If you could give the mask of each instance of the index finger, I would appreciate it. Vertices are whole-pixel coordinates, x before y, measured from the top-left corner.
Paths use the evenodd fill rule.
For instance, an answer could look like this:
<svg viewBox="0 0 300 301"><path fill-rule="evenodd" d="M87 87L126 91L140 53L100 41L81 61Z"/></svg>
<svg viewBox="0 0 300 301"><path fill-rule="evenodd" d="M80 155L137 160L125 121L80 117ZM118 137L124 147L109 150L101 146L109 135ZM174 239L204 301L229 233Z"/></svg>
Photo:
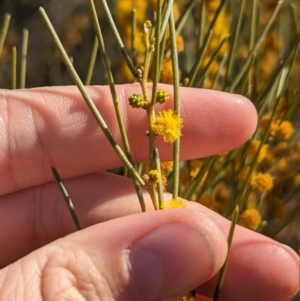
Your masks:
<svg viewBox="0 0 300 301"><path fill-rule="evenodd" d="M0 114L1 118L0 147L0 176L3 180L0 189L0 195L21 189L49 182L53 179L50 166L55 166L64 178L68 178L93 172L121 166L122 162L115 153L84 102L76 87L50 87L44 88L0 92ZM245 142L255 130L257 118L254 106L244 97L216 91L187 88L181 88L181 107L182 117L184 121L183 134L181 141L181 160L207 156L234 148ZM137 84L116 86L118 97L123 115L134 161L147 161L148 146L146 113L142 110L133 109L129 106L127 98L134 93L139 93L140 89ZM108 86L87 87L89 93L118 143L122 144ZM157 144L162 160L170 160L172 147L157 139ZM161 109L172 107L172 101L168 101ZM172 86L162 85L162 87L172 93Z"/></svg>

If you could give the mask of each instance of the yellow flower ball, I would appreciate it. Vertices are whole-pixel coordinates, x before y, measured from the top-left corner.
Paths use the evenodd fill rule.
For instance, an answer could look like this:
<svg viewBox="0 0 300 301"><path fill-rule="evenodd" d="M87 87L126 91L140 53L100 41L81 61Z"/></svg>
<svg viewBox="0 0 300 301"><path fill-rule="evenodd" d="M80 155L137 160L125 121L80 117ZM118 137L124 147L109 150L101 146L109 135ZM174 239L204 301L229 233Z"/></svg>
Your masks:
<svg viewBox="0 0 300 301"><path fill-rule="evenodd" d="M294 131L293 125L288 121L281 121L283 122L279 123L278 128L277 126L276 136L282 139L286 140L290 138Z"/></svg>
<svg viewBox="0 0 300 301"><path fill-rule="evenodd" d="M214 205L215 201L213 197L210 195L206 193L205 193L203 194L202 194L198 202L204 206L210 209L212 209Z"/></svg>
<svg viewBox="0 0 300 301"><path fill-rule="evenodd" d="M162 138L164 142L168 143L172 143L178 139L181 136L182 120L179 116L174 114L174 111L172 109L160 112L156 118L155 122L152 126L152 129L154 133Z"/></svg>
<svg viewBox="0 0 300 301"><path fill-rule="evenodd" d="M167 209L171 209L184 208L185 206L185 204L183 200L179 199L172 199L171 201L167 202L163 202L161 206L161 209L165 210Z"/></svg>
<svg viewBox="0 0 300 301"><path fill-rule="evenodd" d="M250 209L246 209L240 217L241 225L242 225L247 228L252 230L256 230L260 225L262 221L261 216L258 210L254 208Z"/></svg>
<svg viewBox="0 0 300 301"><path fill-rule="evenodd" d="M257 152L261 142L258 140L253 140L250 145L247 151L247 156L250 161L253 160ZM266 157L267 153L268 145L264 143L260 150L259 154L257 158L257 162L259 163L260 162Z"/></svg>
<svg viewBox="0 0 300 301"><path fill-rule="evenodd" d="M164 58L162 62L161 73L160 77L160 81L161 83L172 84L173 82L173 77L172 62L170 58Z"/></svg>
<svg viewBox="0 0 300 301"><path fill-rule="evenodd" d="M269 191L273 188L274 182L273 177L268 173L256 173L258 174L253 174L251 180L251 186L255 189L260 193L268 192Z"/></svg>

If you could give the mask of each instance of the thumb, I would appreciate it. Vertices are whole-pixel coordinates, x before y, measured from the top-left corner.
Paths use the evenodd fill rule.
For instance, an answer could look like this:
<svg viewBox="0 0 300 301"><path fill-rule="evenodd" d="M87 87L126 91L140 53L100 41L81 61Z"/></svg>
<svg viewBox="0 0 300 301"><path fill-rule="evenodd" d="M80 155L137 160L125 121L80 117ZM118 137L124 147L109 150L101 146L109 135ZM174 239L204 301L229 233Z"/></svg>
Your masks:
<svg viewBox="0 0 300 301"><path fill-rule="evenodd" d="M210 279L220 268L225 258L227 250L226 240L222 231L214 221L204 213L195 212L187 209L175 209L166 211L143 213L120 218L90 227L58 240L32 253L0 271L0 300L105 300L109 301L118 300L175 300Z"/></svg>

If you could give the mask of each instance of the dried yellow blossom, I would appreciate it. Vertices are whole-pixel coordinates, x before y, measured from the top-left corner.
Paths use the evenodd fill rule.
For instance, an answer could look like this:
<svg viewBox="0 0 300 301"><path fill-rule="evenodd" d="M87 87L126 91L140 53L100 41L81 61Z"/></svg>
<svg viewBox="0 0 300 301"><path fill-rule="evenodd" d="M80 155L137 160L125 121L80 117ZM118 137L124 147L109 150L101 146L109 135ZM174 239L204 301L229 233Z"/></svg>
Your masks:
<svg viewBox="0 0 300 301"><path fill-rule="evenodd" d="M162 62L161 73L160 78L160 82L163 83L169 84L173 84L173 77L172 62L170 58L164 58Z"/></svg>
<svg viewBox="0 0 300 301"><path fill-rule="evenodd" d="M255 189L260 193L263 193L269 191L273 188L274 182L273 177L268 173L258 173L252 175L251 184L251 186Z"/></svg>
<svg viewBox="0 0 300 301"><path fill-rule="evenodd" d="M280 220L284 220L286 217L286 212L285 210L283 201L278 198L277 197L272 195L272 196L267 197L265 200L265 204L268 211L268 215L270 216L270 219Z"/></svg>
<svg viewBox="0 0 300 301"><path fill-rule="evenodd" d="M184 49L184 40L182 36L178 35L176 37L176 44L177 52L179 53L183 51ZM171 43L170 39L168 39L166 47L169 50L171 50Z"/></svg>
<svg viewBox="0 0 300 301"><path fill-rule="evenodd" d="M151 170L146 174L142 176L144 177L142 177L146 184L150 185L154 185L158 183L161 179L161 175L158 171L158 170L153 169L155 170Z"/></svg>
<svg viewBox="0 0 300 301"><path fill-rule="evenodd" d="M212 209L214 205L215 200L214 199L212 196L206 193L205 193L203 194L202 194L198 202L204 206L210 209Z"/></svg>
<svg viewBox="0 0 300 301"><path fill-rule="evenodd" d="M173 6L173 13L175 22L179 19L180 15L179 9L176 3L174 3ZM156 10L157 6L157 0L148 0L149 4L150 7L154 10ZM162 4L164 4L164 0L161 0Z"/></svg>
<svg viewBox="0 0 300 301"><path fill-rule="evenodd" d="M194 177L196 177L200 170L203 165L203 161L199 160L192 160L190 163L190 176L193 180Z"/></svg>
<svg viewBox="0 0 300 301"><path fill-rule="evenodd" d="M224 153L219 153L218 156L220 162L223 162L225 158L228 153L229 152L222 152Z"/></svg>
<svg viewBox="0 0 300 301"><path fill-rule="evenodd" d="M300 140L298 140L295 144L293 148L294 148L296 152L300 152Z"/></svg>
<svg viewBox="0 0 300 301"><path fill-rule="evenodd" d="M288 145L289 144L285 141L280 142L277 146L276 144L276 146L272 151L274 155L279 156L287 149Z"/></svg>
<svg viewBox="0 0 300 301"><path fill-rule="evenodd" d="M299 187L300 185L300 174L298 174L294 176L292 182L295 187Z"/></svg>
<svg viewBox="0 0 300 301"><path fill-rule="evenodd" d="M136 23L138 29L141 29L147 17L148 0L124 0L120 1L116 1L115 9L114 11L116 23L120 24L118 28L125 44L130 48L131 41L131 37L132 29L131 24L132 14L132 10L135 9ZM143 35L137 33L134 38L135 47L138 54L144 52L145 48L143 39ZM143 61L142 57L137 56L137 60L139 63ZM131 74L126 74L127 71L125 67L124 67L125 70L120 69L127 76ZM130 77L130 81L134 81L132 77Z"/></svg>
<svg viewBox="0 0 300 301"><path fill-rule="evenodd" d="M149 5L152 9L156 9L157 5L157 0L148 0ZM164 0L162 2L163 5Z"/></svg>
<svg viewBox="0 0 300 301"><path fill-rule="evenodd" d="M268 33L265 37L262 42L262 46L264 49L269 48L269 49L272 48L273 50L277 50L281 49L283 45L282 46L282 41L277 33L273 32L274 33Z"/></svg>
<svg viewBox="0 0 300 301"><path fill-rule="evenodd" d="M239 172L238 179L240 183L242 183L246 180L248 173L250 169L250 167L248 166L246 167L245 167Z"/></svg>
<svg viewBox="0 0 300 301"><path fill-rule="evenodd" d="M294 130L293 125L288 121L281 121L283 122L279 123L278 128L277 126L276 136L280 138L285 140L289 139L292 134L293 134Z"/></svg>
<svg viewBox="0 0 300 301"><path fill-rule="evenodd" d="M188 187L189 186L191 182L191 178L189 174L189 172L187 168L186 168L181 172L180 177L180 184L186 187Z"/></svg>
<svg viewBox="0 0 300 301"><path fill-rule="evenodd" d="M267 154L263 162L263 165L265 169L267 169L271 167L274 163L276 159L276 158L273 153L269 152L267 152Z"/></svg>
<svg viewBox="0 0 300 301"><path fill-rule="evenodd" d="M253 140L248 148L247 156L249 160L253 160L257 152L261 142L258 140ZM268 146L267 144L263 144L260 150L259 154L257 158L257 162L259 163L260 162L266 157L267 153Z"/></svg>
<svg viewBox="0 0 300 301"><path fill-rule="evenodd" d="M131 20L132 11L133 7L136 11L136 20L138 25L143 23L145 21L147 6L147 0L124 0L120 1L116 1L115 12L115 16L117 21L130 24Z"/></svg>
<svg viewBox="0 0 300 301"><path fill-rule="evenodd" d="M291 168L290 170L288 158L285 157L280 160L279 161L276 169L281 175L285 175L286 176L290 174L291 172Z"/></svg>
<svg viewBox="0 0 300 301"><path fill-rule="evenodd" d="M227 202L229 199L231 195L231 193L227 185L222 182L220 183L219 183L216 189L216 191L215 195L216 201L221 202Z"/></svg>
<svg viewBox="0 0 300 301"><path fill-rule="evenodd" d="M258 228L262 221L261 216L258 210L254 208L250 209L246 209L240 217L241 225L242 225L247 228L252 230L256 230Z"/></svg>
<svg viewBox="0 0 300 301"><path fill-rule="evenodd" d="M214 196L215 200L214 208L219 212L224 212L228 210L231 193L227 185L222 182L216 187Z"/></svg>
<svg viewBox="0 0 300 301"><path fill-rule="evenodd" d="M161 175L161 179L162 185L163 190L166 190L167 182L168 181L166 176L165 175Z"/></svg>
<svg viewBox="0 0 300 301"><path fill-rule="evenodd" d="M268 124L271 117L271 116L272 115L268 114L264 116L263 116L261 120L260 121L260 128L262 132L265 132ZM276 134L278 127L278 120L273 120L271 123L269 130L271 136L274 136Z"/></svg>
<svg viewBox="0 0 300 301"><path fill-rule="evenodd" d="M208 0L210 1L205 1L206 8L208 12L212 14L215 13L215 12L220 4L220 0Z"/></svg>
<svg viewBox="0 0 300 301"><path fill-rule="evenodd" d="M177 301L197 301L197 299L191 296L187 296L189 295L185 296L184 296Z"/></svg>
<svg viewBox="0 0 300 301"><path fill-rule="evenodd" d="M183 200L179 199L173 199L167 203L165 202L162 203L161 208L162 209L164 210L169 209L184 208L185 206L185 204Z"/></svg>
<svg viewBox="0 0 300 301"><path fill-rule="evenodd" d="M208 171L206 171L203 176L199 184L198 183L198 187L202 187L205 181L206 182L207 181L208 173Z"/></svg>
<svg viewBox="0 0 300 301"><path fill-rule="evenodd" d="M182 120L179 116L174 114L174 112L172 109L160 112L156 118L155 122L152 126L152 129L155 134L159 136L167 143L172 143L178 139L181 136Z"/></svg>
<svg viewBox="0 0 300 301"><path fill-rule="evenodd" d="M172 171L173 167L173 161L165 161L167 162L162 162L160 163L161 169L162 171L166 171L168 172Z"/></svg>

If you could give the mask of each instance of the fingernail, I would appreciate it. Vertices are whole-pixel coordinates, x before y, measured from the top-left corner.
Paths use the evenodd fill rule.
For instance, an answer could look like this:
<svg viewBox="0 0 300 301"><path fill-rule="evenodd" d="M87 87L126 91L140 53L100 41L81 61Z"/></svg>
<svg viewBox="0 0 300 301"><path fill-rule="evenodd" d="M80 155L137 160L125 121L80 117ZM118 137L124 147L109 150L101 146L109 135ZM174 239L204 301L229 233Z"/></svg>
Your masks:
<svg viewBox="0 0 300 301"><path fill-rule="evenodd" d="M209 279L214 269L215 261L215 254L211 244L207 236L198 230L181 222L177 222L157 228L136 242L134 244L129 255L130 267L140 291L146 300L154 300L161 299L184 292L185 293L195 288L202 283Z"/></svg>

